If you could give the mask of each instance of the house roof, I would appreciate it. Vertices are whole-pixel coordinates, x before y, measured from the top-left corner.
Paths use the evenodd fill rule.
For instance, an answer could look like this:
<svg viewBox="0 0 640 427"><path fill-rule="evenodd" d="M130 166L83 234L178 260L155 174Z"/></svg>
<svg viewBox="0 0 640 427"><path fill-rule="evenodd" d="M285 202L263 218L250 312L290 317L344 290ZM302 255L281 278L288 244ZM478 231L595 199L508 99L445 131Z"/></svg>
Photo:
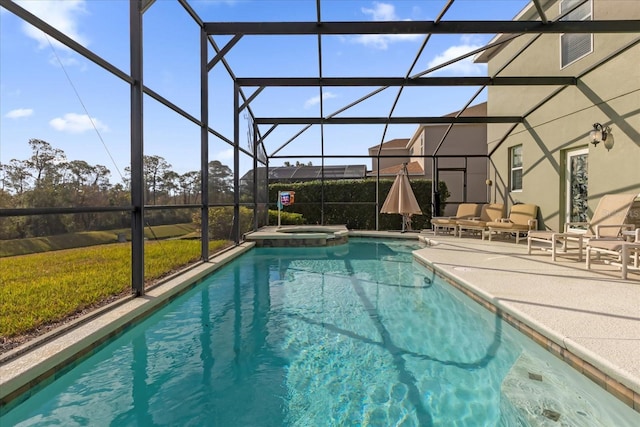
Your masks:
<svg viewBox="0 0 640 427"><path fill-rule="evenodd" d="M407 164L407 171L409 176L424 176L424 170L421 166L418 161L414 161ZM402 163L381 169L379 172L380 176L394 176L398 174L404 165ZM378 171L372 171L367 174L367 176L376 176Z"/></svg>
<svg viewBox="0 0 640 427"><path fill-rule="evenodd" d="M409 141L409 138L397 138L399 139L394 139L383 143L382 146L382 150L389 149L407 148L406 147ZM371 147L370 146L369 150L377 149L381 145L376 145Z"/></svg>
<svg viewBox="0 0 640 427"><path fill-rule="evenodd" d="M487 102L477 104L468 107L462 112L461 116L486 116L487 110ZM454 111L444 116L446 117L455 117L461 111ZM442 124L439 125L442 126ZM449 125L444 125L447 126Z"/></svg>
<svg viewBox="0 0 640 427"><path fill-rule="evenodd" d="M269 168L269 180L279 180L300 181L322 179L324 169L324 179L358 179L366 177L367 165L325 165L324 168L321 166L282 166Z"/></svg>

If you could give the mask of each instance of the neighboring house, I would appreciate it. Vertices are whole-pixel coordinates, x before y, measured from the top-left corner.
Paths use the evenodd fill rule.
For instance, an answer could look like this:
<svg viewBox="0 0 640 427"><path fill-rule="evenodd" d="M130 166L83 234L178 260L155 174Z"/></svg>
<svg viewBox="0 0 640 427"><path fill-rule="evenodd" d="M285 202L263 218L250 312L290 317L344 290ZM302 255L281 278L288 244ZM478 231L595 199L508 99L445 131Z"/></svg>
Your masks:
<svg viewBox="0 0 640 427"><path fill-rule="evenodd" d="M399 167L404 163L409 161L409 151L407 146L410 139L404 138L387 141L383 143L381 150L379 145L368 148L368 153L372 158L372 171L383 170L392 167ZM377 158L378 154L381 156L394 156L392 157L385 157ZM394 177L397 171L392 174Z"/></svg>
<svg viewBox="0 0 640 427"><path fill-rule="evenodd" d="M577 76L577 84L563 88L547 86L488 87L488 116L516 115L525 116L525 121L510 130L511 125L489 124L487 132L488 147L491 158L490 178L494 182L491 199L511 205L520 202L537 204L540 208L539 220L542 228L561 230L566 220L584 220L591 214L601 195L613 193L640 193L640 47L637 34L543 34L521 52L517 54L535 35L526 35L479 54L474 61L487 63L490 77L507 64L498 76ZM587 20L640 19L640 9L638 1L612 0L590 0L567 16L567 20ZM547 19L553 20L576 4L576 0L539 0ZM596 145L590 142L590 133L595 123L612 128L608 141L615 144L609 151L602 142ZM536 8L531 2L514 20L538 19ZM493 41L503 40L506 36L498 35Z"/></svg>
<svg viewBox="0 0 640 427"><path fill-rule="evenodd" d="M437 180L446 183L450 195L445 208L445 215L455 214L458 204L462 202L472 202L483 203L488 200L486 181L487 171L487 127L485 123L476 124L456 124L449 130L449 124L431 124L419 125L413 136L409 139L392 140L382 145L381 155L391 154L402 156L397 158L380 159L380 176L395 176L403 162L407 162L410 177L423 177L432 180L434 165L437 171ZM465 109L460 116L486 116L487 106L485 102ZM373 157L371 177L377 175L377 162ZM369 147L369 155L376 156L379 146ZM460 112L454 112L444 117L454 117Z"/></svg>

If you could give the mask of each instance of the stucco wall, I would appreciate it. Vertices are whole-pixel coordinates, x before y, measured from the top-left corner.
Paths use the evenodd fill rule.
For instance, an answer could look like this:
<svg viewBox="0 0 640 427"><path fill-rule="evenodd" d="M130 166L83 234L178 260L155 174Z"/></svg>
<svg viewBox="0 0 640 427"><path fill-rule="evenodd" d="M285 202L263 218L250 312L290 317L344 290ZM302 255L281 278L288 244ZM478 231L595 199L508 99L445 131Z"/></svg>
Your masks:
<svg viewBox="0 0 640 427"><path fill-rule="evenodd" d="M394 149L386 148L382 151L381 155L390 156L396 156L398 157L380 158L379 161L380 164L378 168L378 160L376 157L372 157L372 170L375 171L379 169L383 169L410 161L409 160L408 150L406 148L402 148ZM369 155L373 156L377 155L377 150L369 150Z"/></svg>
<svg viewBox="0 0 640 427"><path fill-rule="evenodd" d="M487 201L487 190L485 182L487 171L487 158L469 158L465 161L463 157L443 157L438 159L438 167L441 171L439 176L440 180L446 182L450 193L449 201L454 202L470 201L482 203ZM463 125L455 125L448 134L446 139L438 151L438 156L445 156L486 155L486 124L465 124ZM426 137L425 151L426 155L432 155L446 131L447 126L438 125L436 126L425 126L424 130ZM432 159L427 158L423 166L427 177L432 177ZM464 192L464 175L462 171L443 171L443 169L467 169L466 185L466 198ZM457 206L453 206L453 215Z"/></svg>
<svg viewBox="0 0 640 427"><path fill-rule="evenodd" d="M588 196L591 213L603 193L640 193L640 68L637 63L640 56L640 43L621 54L594 69L580 78L577 85L567 87L542 106L527 116L525 123L517 126L492 156L492 178L496 184L492 192L495 199L511 205L516 202L536 203L540 208L540 219L543 227L557 230L562 228L565 220L564 161L567 150L588 146ZM579 76L612 53L629 44L639 34L594 34L593 53L560 70L559 35L543 35L500 75L566 75ZM526 114L541 100L559 90L554 87L490 87L488 94L488 115L511 115ZM594 2L594 19L640 19L640 9L636 2L599 0ZM509 164L509 148L519 144L523 144L523 190L519 192L508 192ZM615 140L614 148L608 152L601 144L596 147L588 143L588 134L595 122L611 126ZM510 44L489 61L490 74L515 54L525 40ZM488 150L496 148L509 125L488 125ZM550 19L558 14L558 5L555 1L547 12Z"/></svg>

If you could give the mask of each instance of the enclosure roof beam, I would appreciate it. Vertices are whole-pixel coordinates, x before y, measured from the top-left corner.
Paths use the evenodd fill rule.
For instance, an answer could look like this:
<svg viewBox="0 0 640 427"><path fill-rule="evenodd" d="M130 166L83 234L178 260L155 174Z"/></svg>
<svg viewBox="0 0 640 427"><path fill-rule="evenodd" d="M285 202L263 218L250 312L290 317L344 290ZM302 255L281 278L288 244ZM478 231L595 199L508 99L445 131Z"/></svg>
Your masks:
<svg viewBox="0 0 640 427"><path fill-rule="evenodd" d="M253 77L237 78L236 82L242 87L254 86L265 87L289 87L348 86L352 87L359 86L461 86L527 86L538 85L557 86L576 85L577 81L576 77L566 76L517 76L515 77L428 77L413 78L391 77L327 77L323 78L313 77Z"/></svg>
<svg viewBox="0 0 640 427"><path fill-rule="evenodd" d="M518 116L464 116L456 117L452 116L422 117L417 116L415 117L332 117L328 118L312 117L265 118L255 117L255 123L259 125L274 124L280 125L323 124L450 124L448 123L461 124L496 123L522 123L522 117Z"/></svg>
<svg viewBox="0 0 640 427"><path fill-rule="evenodd" d="M427 44L431 38L432 34L427 34L424 38L423 42L418 50L410 67L405 75L405 78L409 78L417 63L425 49ZM405 86L400 86L396 94L396 96L388 114L388 118L392 117L396 107L404 90ZM451 6L455 0L448 0L443 8L436 18L434 22L439 23ZM380 139L380 143L377 154L379 155L382 149L382 145L386 137L388 126L388 122L384 128Z"/></svg>
<svg viewBox="0 0 640 427"><path fill-rule="evenodd" d="M33 208L10 208L8 209L0 208L0 218L20 216L41 215L56 215L80 213L94 213L117 212L134 212L134 206L77 206L75 207L55 207Z"/></svg>
<svg viewBox="0 0 640 427"><path fill-rule="evenodd" d="M264 87L260 87L251 95L250 95L240 107L239 110L241 111L248 107L252 100L256 98L259 94L261 92L266 88Z"/></svg>
<svg viewBox="0 0 640 427"><path fill-rule="evenodd" d="M388 159L392 158L395 159L406 159L407 155L392 155L386 154L374 155L368 154L364 155L360 154L356 155L313 155L298 153L300 154L272 155L269 159L283 159L300 158L309 159L322 158L343 159L347 158L352 159L360 158L365 159L383 158ZM488 154L461 154L455 155L449 154L447 155L420 155L410 156L413 158L458 158L488 158Z"/></svg>
<svg viewBox="0 0 640 427"><path fill-rule="evenodd" d="M547 18L543 8L541 4L540 5L540 0L533 0L533 4L535 5L537 12L543 24L548 24L549 22Z"/></svg>
<svg viewBox="0 0 640 427"><path fill-rule="evenodd" d="M215 65L217 63L231 50L233 46L234 46L239 42L243 35L235 35L222 49L218 51L216 55L212 60L208 62L207 67L207 71L210 71Z"/></svg>
<svg viewBox="0 0 640 427"><path fill-rule="evenodd" d="M392 34L492 34L503 33L508 34L523 33L632 33L640 31L640 20L608 20L544 22L537 21L442 21L438 22L430 21L378 21L324 22L320 24L316 22L208 22L204 23L204 29L208 35L229 35L233 34L254 35L335 35Z"/></svg>

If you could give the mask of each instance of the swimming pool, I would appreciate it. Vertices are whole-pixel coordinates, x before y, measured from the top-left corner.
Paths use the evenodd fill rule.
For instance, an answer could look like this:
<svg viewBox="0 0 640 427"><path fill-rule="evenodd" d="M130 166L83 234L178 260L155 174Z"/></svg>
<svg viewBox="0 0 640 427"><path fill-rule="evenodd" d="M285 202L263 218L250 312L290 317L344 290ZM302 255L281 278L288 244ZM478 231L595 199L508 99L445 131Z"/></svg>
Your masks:
<svg viewBox="0 0 640 427"><path fill-rule="evenodd" d="M128 330L2 416L1 425L118 425L323 426L362 425L509 426L546 425L614 426L637 425L638 414L577 373L414 261L411 252L420 246L411 241L351 238L347 245L321 248L255 249L238 258L142 322Z"/></svg>

